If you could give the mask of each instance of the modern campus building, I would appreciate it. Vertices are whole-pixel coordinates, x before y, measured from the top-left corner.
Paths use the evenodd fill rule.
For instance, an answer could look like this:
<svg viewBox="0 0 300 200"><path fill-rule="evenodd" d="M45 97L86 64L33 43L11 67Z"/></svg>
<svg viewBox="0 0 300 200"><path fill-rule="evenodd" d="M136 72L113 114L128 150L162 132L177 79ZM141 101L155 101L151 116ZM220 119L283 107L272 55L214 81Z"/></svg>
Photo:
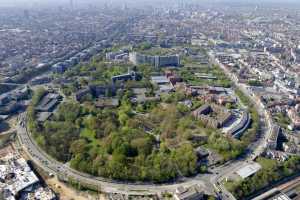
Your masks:
<svg viewBox="0 0 300 200"><path fill-rule="evenodd" d="M176 67L180 66L180 59L179 55L160 56L153 56L145 55L135 52L129 54L129 59L132 63L136 65L143 64L149 64L155 66L156 68L160 67L169 66L176 66Z"/></svg>

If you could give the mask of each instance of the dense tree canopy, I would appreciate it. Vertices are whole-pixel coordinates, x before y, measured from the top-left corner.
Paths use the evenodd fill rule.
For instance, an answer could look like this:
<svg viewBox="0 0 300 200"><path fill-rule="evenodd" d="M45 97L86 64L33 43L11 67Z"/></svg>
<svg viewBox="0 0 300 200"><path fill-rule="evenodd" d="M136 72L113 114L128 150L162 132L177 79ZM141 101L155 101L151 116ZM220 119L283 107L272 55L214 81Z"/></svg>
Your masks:
<svg viewBox="0 0 300 200"><path fill-rule="evenodd" d="M98 62L95 57L89 64L80 64L67 71L63 76L77 80L61 88L65 95L69 96L80 89L84 88L88 85L110 85L112 76L127 72L128 67L142 74L143 78L139 81L125 81L115 84L119 88L115 98L119 98L120 104L117 108L97 108L95 102L97 97L91 96L80 103L68 99L58 107L51 120L44 123L37 123L36 114L34 107L41 97L44 91L37 91L34 96L32 105L28 109L29 127L38 144L53 157L62 162L69 162L72 167L80 171L108 178L135 181L147 181L160 182L171 181L179 177L193 175L201 171L205 171L206 168L197 155L196 147L210 148L214 153L218 153L224 161L240 156L245 148L245 142L236 140L222 134L219 130L210 128L192 116L191 111L205 104L201 100L187 95L179 90L170 93L162 94L158 100L139 103L131 101L134 94L132 88L146 88L145 97L154 97L158 86L150 83L150 75L161 75L162 69L157 69L144 65L133 67L126 63ZM187 83L207 84L230 87L230 82L221 70L214 66L200 66L195 71L186 68L174 69ZM209 73L219 77L218 81L205 81L195 78L195 73ZM192 106L185 105L185 100L192 102ZM195 137L202 138L195 141ZM256 130L256 123L254 129L253 134ZM106 98L111 95L105 94Z"/></svg>

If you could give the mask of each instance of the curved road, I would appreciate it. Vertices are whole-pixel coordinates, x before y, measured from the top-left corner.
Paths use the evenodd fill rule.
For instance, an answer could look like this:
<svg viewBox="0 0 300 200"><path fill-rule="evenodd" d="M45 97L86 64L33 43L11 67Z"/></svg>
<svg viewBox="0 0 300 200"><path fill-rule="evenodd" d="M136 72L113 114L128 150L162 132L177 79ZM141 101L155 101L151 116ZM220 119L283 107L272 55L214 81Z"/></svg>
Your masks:
<svg viewBox="0 0 300 200"><path fill-rule="evenodd" d="M208 180L210 179L204 175L202 175L201 178L189 179L181 183L157 185L153 184L137 184L121 182L113 181L99 177L97 177L84 173L79 172L71 168L67 165L57 161L52 158L43 151L35 142L31 137L26 127L26 113L19 114L17 127L18 135L19 140L24 149L31 157L33 161L37 164L44 170L50 174L53 174L65 177L66 179L69 178L79 181L82 185L87 184L95 187L104 192L110 192L129 194L155 194L168 191L169 192L174 192L178 186L191 186L195 184L199 184L204 189L213 193L213 188L209 181L203 181L202 178Z"/></svg>
<svg viewBox="0 0 300 200"><path fill-rule="evenodd" d="M270 137L271 123L268 114L261 104L257 103L254 95L249 92L245 85L239 84L234 74L231 74L224 66L220 64L221 67L232 80L238 88L244 92L255 104L259 113L262 118L262 137L248 148L249 152L243 159L232 161L211 170L209 174L201 174L192 178L186 178L180 183L158 185L154 184L138 184L113 181L106 179L79 172L71 168L67 165L59 162L53 159L42 150L39 147L31 137L26 127L26 113L20 114L18 118L17 131L19 140L24 150L29 154L33 161L50 174L57 175L66 179L70 178L79 182L83 185L84 184L90 185L96 188L100 191L111 193L117 193L138 195L145 194L156 194L166 192L172 193L180 186L188 187L197 184L210 193L214 193L215 190L222 191L218 194L224 199L235 199L220 183L225 178L234 171L245 165L254 158L262 153L266 146L267 139Z"/></svg>

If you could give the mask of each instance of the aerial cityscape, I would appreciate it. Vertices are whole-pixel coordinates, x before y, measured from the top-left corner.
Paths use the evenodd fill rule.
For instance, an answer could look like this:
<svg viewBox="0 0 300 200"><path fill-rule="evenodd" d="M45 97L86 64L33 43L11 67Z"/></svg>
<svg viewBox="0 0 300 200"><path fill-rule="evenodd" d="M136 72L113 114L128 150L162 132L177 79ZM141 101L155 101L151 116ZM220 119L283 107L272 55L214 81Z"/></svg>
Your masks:
<svg viewBox="0 0 300 200"><path fill-rule="evenodd" d="M300 200L300 2L296 0L105 0L0 0L0 200L196 200Z"/></svg>

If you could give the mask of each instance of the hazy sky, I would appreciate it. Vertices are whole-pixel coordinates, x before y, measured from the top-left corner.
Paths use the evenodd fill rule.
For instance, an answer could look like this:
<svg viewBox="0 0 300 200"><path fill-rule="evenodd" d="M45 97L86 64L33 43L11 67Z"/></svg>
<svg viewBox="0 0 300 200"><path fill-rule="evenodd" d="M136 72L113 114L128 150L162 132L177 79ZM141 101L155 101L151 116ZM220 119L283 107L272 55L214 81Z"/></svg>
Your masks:
<svg viewBox="0 0 300 200"><path fill-rule="evenodd" d="M70 0L0 0L0 6L14 6L16 5L27 6L31 7L37 5L43 5L50 4L59 5L63 5L70 2ZM181 0L182 1L184 1L189 2L187 1L199 2L199 3L203 2L207 3L208 2L231 2L229 1L248 3L263 3L267 2L288 3L300 3L300 0ZM128 2L132 4L137 3L141 4L141 2L148 2L165 1L167 0L73 0L75 5L76 4L84 4L82 3L88 4L97 2L101 3L106 2L114 2L123 3ZM171 1L180 1L180 0L168 0Z"/></svg>
<svg viewBox="0 0 300 200"><path fill-rule="evenodd" d="M67 3L71 1L69 0L0 0L0 4L23 4L32 2L37 3L35 2L44 3ZM106 1L107 2L112 1L125 2L125 1L133 3L133 2L146 1L150 2L154 0L72 0L75 2L102 2ZM297 2L300 0L255 0L258 2ZM232 1L239 2L237 1L244 2L253 2L253 0L210 0L213 1L221 1L219 2L226 1ZM192 0L182 0L187 2ZM204 0L198 0L200 2ZM175 1L177 0L172 0Z"/></svg>

